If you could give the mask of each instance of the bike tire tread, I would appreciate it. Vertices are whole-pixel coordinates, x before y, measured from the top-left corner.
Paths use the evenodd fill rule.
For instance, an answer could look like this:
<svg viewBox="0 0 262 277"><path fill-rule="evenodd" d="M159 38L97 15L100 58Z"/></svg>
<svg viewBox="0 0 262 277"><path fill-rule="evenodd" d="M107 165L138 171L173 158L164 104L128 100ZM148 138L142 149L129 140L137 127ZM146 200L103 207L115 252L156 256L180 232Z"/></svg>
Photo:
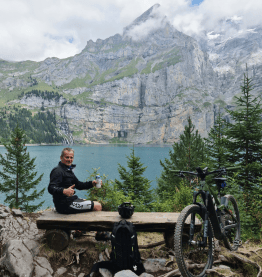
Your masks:
<svg viewBox="0 0 262 277"><path fill-rule="evenodd" d="M193 204L184 208L180 214L180 215L177 221L176 226L174 233L174 247L176 259L180 272L183 277L191 277L192 275L188 273L188 271L186 265L184 261L182 252L181 239L183 224L185 216L188 214L191 209L200 209L199 205ZM214 234L212 226L209 219L210 227L211 225L212 239L214 236ZM213 238L212 241L212 248L213 246L212 253L214 248ZM211 267L212 268L213 261L212 260ZM203 277L207 275L202 275Z"/></svg>

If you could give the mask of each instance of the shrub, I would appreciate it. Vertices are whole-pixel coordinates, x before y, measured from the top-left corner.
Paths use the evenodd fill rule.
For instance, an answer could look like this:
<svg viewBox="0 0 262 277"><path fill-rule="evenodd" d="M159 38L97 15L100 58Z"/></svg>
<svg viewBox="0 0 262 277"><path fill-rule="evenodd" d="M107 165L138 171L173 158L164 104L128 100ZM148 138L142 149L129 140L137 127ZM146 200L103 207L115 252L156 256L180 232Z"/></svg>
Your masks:
<svg viewBox="0 0 262 277"><path fill-rule="evenodd" d="M128 200L124 195L122 191L118 190L112 180L108 179L106 175L104 174L105 175L100 176L102 180L103 185L100 189L95 187L87 192L87 199L100 202L102 205L102 209L108 211L117 211L118 206L122 203L128 201ZM94 180L96 175L99 175L99 171L98 173L99 168L95 168L91 173L88 171L90 174L88 178L88 180Z"/></svg>

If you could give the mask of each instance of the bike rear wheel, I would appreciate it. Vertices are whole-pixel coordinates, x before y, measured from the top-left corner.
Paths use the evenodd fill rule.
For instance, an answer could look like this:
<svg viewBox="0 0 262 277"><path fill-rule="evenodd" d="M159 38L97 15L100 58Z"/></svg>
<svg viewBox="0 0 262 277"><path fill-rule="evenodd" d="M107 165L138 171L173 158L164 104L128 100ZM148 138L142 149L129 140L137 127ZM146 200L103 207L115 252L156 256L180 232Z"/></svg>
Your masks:
<svg viewBox="0 0 262 277"><path fill-rule="evenodd" d="M174 243L175 255L178 266L182 276L187 277L196 277L194 276L202 277L206 276L205 270L212 268L213 262L214 243L213 236L213 231L212 226L208 218L208 230L207 245L204 247L199 244L203 242L204 234L204 220L203 209L198 205L193 204L185 208L181 213L178 219L175 230L174 237ZM190 226L193 226L191 219L195 217L194 232L193 240L190 242Z"/></svg>
<svg viewBox="0 0 262 277"><path fill-rule="evenodd" d="M228 200L228 203L227 208L223 210L223 213L221 217L221 220L224 226L225 230L225 234L224 243L227 248L232 251L236 251L241 243L240 238L240 231L241 227L240 222L240 217L238 208L237 203L235 199L232 195L227 195L225 196Z"/></svg>

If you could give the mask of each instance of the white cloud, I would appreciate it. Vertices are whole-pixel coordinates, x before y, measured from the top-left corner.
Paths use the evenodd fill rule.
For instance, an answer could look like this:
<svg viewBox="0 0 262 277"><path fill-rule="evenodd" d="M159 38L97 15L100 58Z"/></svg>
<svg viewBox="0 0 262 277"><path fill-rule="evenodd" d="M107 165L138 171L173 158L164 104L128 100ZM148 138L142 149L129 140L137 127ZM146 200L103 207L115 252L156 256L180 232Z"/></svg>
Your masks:
<svg viewBox="0 0 262 277"><path fill-rule="evenodd" d="M210 40L218 38L220 35L221 34L214 34L214 31L212 31L208 33L207 34L208 39L212 39Z"/></svg>
<svg viewBox="0 0 262 277"><path fill-rule="evenodd" d="M237 22L237 23L242 21L243 19L243 17L235 15L230 18L232 21Z"/></svg>
<svg viewBox="0 0 262 277"><path fill-rule="evenodd" d="M152 11L151 11L149 19L138 24L135 21L136 25L130 27L127 32L126 32L123 34L132 37L133 40L138 40L142 39L146 36L151 32L157 29L161 26L164 26L165 22L165 20L163 20L163 15L160 11L159 13L159 7L158 5L154 5Z"/></svg>
<svg viewBox="0 0 262 277"><path fill-rule="evenodd" d="M172 15L173 21L173 25L181 31L186 33L189 35L200 33L203 29L216 30L224 27L230 29L230 26L220 26L220 20L222 19L229 18L236 23L241 23L243 27L247 27L256 24L261 23L261 19L262 1L252 0L247 1L245 0L205 0L197 7L192 8L185 6L183 10L180 14L174 13Z"/></svg>
<svg viewBox="0 0 262 277"><path fill-rule="evenodd" d="M0 58L10 60L25 60L27 59L39 61L51 56L55 56L59 58L64 58L79 53L85 46L87 40L91 39L104 38L114 34L109 32L111 26L113 32L116 31L116 22L113 21L112 14L107 15L107 1L98 1L90 0L86 1L80 0L64 0L60 1L56 0L21 0L17 1L13 0L6 1L0 0L1 9L0 10Z"/></svg>
<svg viewBox="0 0 262 277"><path fill-rule="evenodd" d="M161 6L160 12L168 17L171 23L180 31L184 32L189 35L199 34L206 28L216 31L217 27L231 29L227 26L218 26L218 23L221 18L231 18L235 22L239 22L240 16L243 17L242 23L245 28L261 22L262 1L252 0L205 0L198 6L190 7L191 1L185 0L108 0L0 0L0 58L4 59L17 61L22 60L32 60L39 61L49 57L65 58L80 53L85 46L88 40L105 39L118 33L122 33L123 28L132 23L135 19L152 6L159 2ZM132 35L137 38L139 35L147 33L153 28L161 24L161 20L155 21L152 20L132 30Z"/></svg>

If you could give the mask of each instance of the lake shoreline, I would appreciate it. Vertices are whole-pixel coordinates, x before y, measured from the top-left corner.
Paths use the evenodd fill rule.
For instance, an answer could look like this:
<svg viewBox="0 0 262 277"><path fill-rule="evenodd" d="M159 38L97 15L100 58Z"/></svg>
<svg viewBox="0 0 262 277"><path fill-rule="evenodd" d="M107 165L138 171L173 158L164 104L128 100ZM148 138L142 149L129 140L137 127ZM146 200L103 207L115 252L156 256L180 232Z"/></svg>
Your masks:
<svg viewBox="0 0 262 277"><path fill-rule="evenodd" d="M143 144L121 143L99 143L81 144L74 144L70 145L64 144L53 144L42 143L38 144L25 144L26 147L41 146L61 146L73 148L75 146L113 146L117 145L118 146L130 146L134 145L136 147L172 147L172 145L170 144ZM4 147L4 145L0 145L0 147Z"/></svg>

